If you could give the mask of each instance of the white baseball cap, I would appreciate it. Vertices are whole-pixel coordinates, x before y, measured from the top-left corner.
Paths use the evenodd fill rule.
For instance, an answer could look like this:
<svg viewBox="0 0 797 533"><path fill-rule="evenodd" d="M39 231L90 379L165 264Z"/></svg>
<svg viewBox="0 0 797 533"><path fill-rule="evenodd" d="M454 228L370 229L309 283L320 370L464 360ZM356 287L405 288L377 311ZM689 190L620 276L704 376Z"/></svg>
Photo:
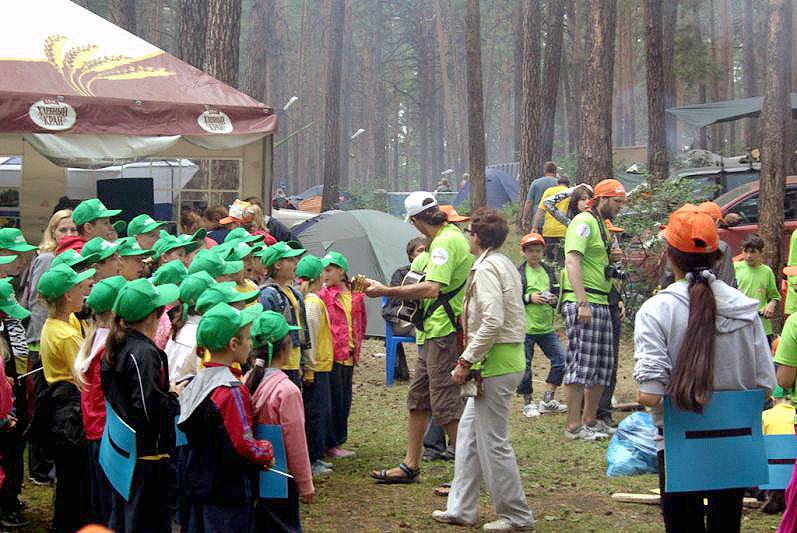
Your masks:
<svg viewBox="0 0 797 533"><path fill-rule="evenodd" d="M404 199L405 210L406 212L405 223L409 221L410 218L430 208L438 205L436 198L433 194L425 191L414 191Z"/></svg>

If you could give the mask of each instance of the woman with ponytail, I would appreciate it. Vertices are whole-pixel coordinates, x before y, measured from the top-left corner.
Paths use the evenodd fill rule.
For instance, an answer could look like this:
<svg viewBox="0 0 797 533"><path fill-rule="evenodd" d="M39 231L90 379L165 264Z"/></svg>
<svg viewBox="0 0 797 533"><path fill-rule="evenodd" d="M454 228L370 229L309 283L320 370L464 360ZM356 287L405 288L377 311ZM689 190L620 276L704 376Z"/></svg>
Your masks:
<svg viewBox="0 0 797 533"><path fill-rule="evenodd" d="M89 478L92 519L98 523L107 523L110 515L111 487L99 463L99 450L106 419L105 399L101 386L100 367L113 317L112 308L119 291L127 282L122 276L112 276L95 284L85 303L91 309L93 316L91 327L74 363L75 378L81 391L81 407L85 432L89 454Z"/></svg>
<svg viewBox="0 0 797 533"><path fill-rule="evenodd" d="M676 408L701 413L715 391L733 391L763 389L768 397L776 385L774 369L766 336L758 316L758 303L716 278L711 269L719 258L719 239L713 219L692 205L688 204L672 213L662 235L668 245L667 257L676 281L644 303L635 318L635 361L634 378L639 384L638 402L652 409L655 425L663 432L662 396L669 395ZM666 442L659 438L659 471L662 513L667 532L694 531L740 531L743 489L736 489L683 493L666 493L664 462ZM708 500L708 507L704 509L704 498Z"/></svg>
<svg viewBox="0 0 797 533"><path fill-rule="evenodd" d="M155 345L154 338L163 308L177 300L179 292L178 286L166 284L155 287L148 279L138 279L127 283L119 292L113 308L115 316L107 341L105 355L101 365L101 381L106 400L122 420L136 432L136 465L128 501L114 490L108 527L120 533L131 533L140 531L171 532L171 516L169 504L170 474L169 459L175 445L174 420L179 411L178 395L181 387L170 387L169 369L166 354Z"/></svg>
<svg viewBox="0 0 797 533"><path fill-rule="evenodd" d="M246 385L252 393L254 416L257 424L281 425L288 471L294 477L288 479L288 499L259 499L256 510L255 531L301 532L299 501L306 504L313 503L314 490L305 432L305 423L301 391L281 368L291 356L293 347L292 335L299 327L289 325L282 314L272 311L265 311L252 324L251 333L256 355L255 366L246 378Z"/></svg>

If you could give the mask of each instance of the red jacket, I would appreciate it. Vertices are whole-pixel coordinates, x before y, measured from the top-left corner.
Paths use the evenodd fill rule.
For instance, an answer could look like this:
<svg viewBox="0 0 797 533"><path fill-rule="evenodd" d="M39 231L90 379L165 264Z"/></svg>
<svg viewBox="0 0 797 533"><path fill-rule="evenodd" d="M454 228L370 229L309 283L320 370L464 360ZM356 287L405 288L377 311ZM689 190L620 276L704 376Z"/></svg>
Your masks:
<svg viewBox="0 0 797 533"><path fill-rule="evenodd" d="M342 292L338 286L321 288L318 295L326 306L333 340L333 352L335 361L346 361L350 356L348 323L344 309L337 296ZM359 361L362 343L366 331L367 317L362 293L352 291L352 331L354 347L353 358L355 363Z"/></svg>
<svg viewBox="0 0 797 533"><path fill-rule="evenodd" d="M65 237L59 241L58 245L54 253L56 256L68 249L73 249L80 254L86 241L82 236L78 235L76 236L71 236Z"/></svg>
<svg viewBox="0 0 797 533"><path fill-rule="evenodd" d="M83 374L83 383L81 389L81 408L86 439L93 441L102 439L106 418L105 396L102 389L100 376L101 362L105 352L105 343L109 330L104 328L98 328L95 334L91 355L91 359L88 367Z"/></svg>

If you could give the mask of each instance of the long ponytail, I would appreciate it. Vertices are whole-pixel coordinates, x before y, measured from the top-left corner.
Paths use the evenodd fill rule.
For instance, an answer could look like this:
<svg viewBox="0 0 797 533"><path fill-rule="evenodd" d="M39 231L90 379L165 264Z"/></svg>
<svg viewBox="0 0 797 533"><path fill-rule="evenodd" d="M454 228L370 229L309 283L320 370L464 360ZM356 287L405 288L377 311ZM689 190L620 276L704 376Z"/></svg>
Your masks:
<svg viewBox="0 0 797 533"><path fill-rule="evenodd" d="M716 303L711 284L716 278L711 269L721 256L721 252L717 251L707 254L687 254L670 247L668 252L670 259L677 268L686 274L686 278L689 284L689 312L687 328L677 358L668 392L679 409L702 413L705 405L709 402L713 389L716 324Z"/></svg>
<svg viewBox="0 0 797 533"><path fill-rule="evenodd" d="M112 366L115 364L116 354L124 345L127 341L127 337L130 329L124 319L116 315L115 315L112 323L110 329L106 343L105 357L107 362Z"/></svg>

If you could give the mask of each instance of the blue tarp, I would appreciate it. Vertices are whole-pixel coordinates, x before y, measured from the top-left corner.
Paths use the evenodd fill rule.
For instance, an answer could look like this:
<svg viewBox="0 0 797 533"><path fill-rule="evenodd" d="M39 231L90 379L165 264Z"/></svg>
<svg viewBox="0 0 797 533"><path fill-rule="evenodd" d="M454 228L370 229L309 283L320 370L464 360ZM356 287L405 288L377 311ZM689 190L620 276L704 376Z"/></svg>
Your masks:
<svg viewBox="0 0 797 533"><path fill-rule="evenodd" d="M516 180L504 171L493 168L486 168L486 204L488 207L499 208L504 206L517 200L519 191L519 186ZM469 199L470 185L470 180L465 186L455 199L453 205L457 207Z"/></svg>

